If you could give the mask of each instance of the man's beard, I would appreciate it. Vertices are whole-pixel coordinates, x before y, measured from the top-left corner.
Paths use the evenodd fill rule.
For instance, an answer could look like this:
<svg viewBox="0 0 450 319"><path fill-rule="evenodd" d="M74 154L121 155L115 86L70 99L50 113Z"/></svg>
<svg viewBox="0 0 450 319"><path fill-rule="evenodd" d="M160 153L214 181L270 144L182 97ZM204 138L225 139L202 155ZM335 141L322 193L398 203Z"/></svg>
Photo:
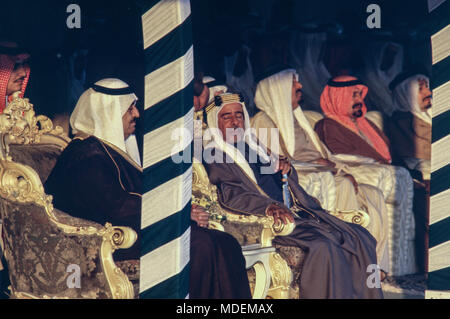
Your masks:
<svg viewBox="0 0 450 319"><path fill-rule="evenodd" d="M131 122L129 126L130 134L131 135L135 133L136 129L136 122L135 120Z"/></svg>
<svg viewBox="0 0 450 319"><path fill-rule="evenodd" d="M298 105L302 104L303 100L304 100L304 96L303 91L302 89L298 89L297 88L296 93L300 93L300 98L298 102Z"/></svg>
<svg viewBox="0 0 450 319"><path fill-rule="evenodd" d="M359 110L352 113L352 114L355 118L359 118L362 117L363 113L362 110Z"/></svg>
<svg viewBox="0 0 450 319"><path fill-rule="evenodd" d="M363 111L360 109L352 112L352 116L355 118L359 118L363 116ZM362 105L363 104L359 103L354 105L353 104L352 109L354 109L359 106L363 107L362 106Z"/></svg>
<svg viewBox="0 0 450 319"><path fill-rule="evenodd" d="M432 96L431 95L426 97L423 100L424 103L426 103L424 106L426 110L430 109L432 106L431 100ZM428 102L425 101L428 99Z"/></svg>

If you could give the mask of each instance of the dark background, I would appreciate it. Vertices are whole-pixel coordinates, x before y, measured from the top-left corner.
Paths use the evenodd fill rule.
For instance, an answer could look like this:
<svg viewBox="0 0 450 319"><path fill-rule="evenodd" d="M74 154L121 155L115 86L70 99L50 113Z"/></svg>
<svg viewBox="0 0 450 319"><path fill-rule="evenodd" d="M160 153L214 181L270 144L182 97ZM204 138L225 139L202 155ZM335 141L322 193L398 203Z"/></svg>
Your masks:
<svg viewBox="0 0 450 319"><path fill-rule="evenodd" d="M257 52L253 58L255 73L259 73L270 64L284 62L289 32L295 29L306 31L324 31L328 33L328 43L324 57L329 71L333 75L346 68L357 69L361 67L361 51L368 42L379 41L393 41L404 45L406 65L422 63L431 71L430 39L431 33L428 26L428 6L426 0L403 1L399 0L367 0L346 0L342 1L328 0L245 0L211 1L193 0L192 6L194 42L197 47L197 55L207 73L220 77L222 59L220 55L231 55L240 44L242 31L250 25L255 26L260 25L264 34L252 37L253 45ZM381 29L369 29L366 24L366 20L370 13L366 13L366 9L369 4L379 4L381 11ZM328 58L336 51L340 52L338 57Z"/></svg>
<svg viewBox="0 0 450 319"><path fill-rule="evenodd" d="M343 1L323 0L191 0L195 63L196 69L218 78L223 77L222 70L223 56L232 54L239 46L242 40L242 31L250 26L258 28L259 32L250 37L256 53L253 58L255 73L259 72L268 65L285 61L285 47L289 31L296 28L305 29L311 28L325 30L329 36L325 57L331 75L343 69L354 69L360 66L360 50L368 41L391 40L405 45L405 65L419 61L431 69L430 34L427 18L428 12L427 1L371 0L347 0ZM141 5L147 1L63 0L24 1L2 1L0 12L0 37L13 40L28 48L31 53L31 76L26 95L34 105L37 113L53 117L57 114L70 114L75 105L77 93L72 92L75 86L74 81L86 88L93 82L106 77L119 77L134 87L139 98L139 108L143 108L144 76L141 22ZM368 29L366 25L366 8L371 2L381 6L381 29ZM81 9L81 29L68 29L66 25L67 14L66 9L70 3L77 3ZM341 54L331 56L328 52L336 52L336 47ZM72 57L75 52L85 54L77 58Z"/></svg>

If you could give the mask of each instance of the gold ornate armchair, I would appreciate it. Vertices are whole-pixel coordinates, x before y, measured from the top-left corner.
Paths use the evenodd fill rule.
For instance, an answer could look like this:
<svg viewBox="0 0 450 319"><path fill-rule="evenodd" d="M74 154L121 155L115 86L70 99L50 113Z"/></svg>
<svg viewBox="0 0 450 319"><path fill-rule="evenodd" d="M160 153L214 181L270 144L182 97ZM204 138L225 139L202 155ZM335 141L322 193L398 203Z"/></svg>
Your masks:
<svg viewBox="0 0 450 319"><path fill-rule="evenodd" d="M57 157L70 140L64 137L60 128L53 128L52 122L44 116L35 117L32 105L26 99L22 99L15 95L13 100L0 116L0 211L2 223L2 235L4 254L9 272L11 298L133 298L136 293L131 282L122 270L115 264L112 253L117 249L123 249L131 247L138 237L130 227L111 226L108 222L105 226L70 216L52 207L52 197L45 194L42 183L47 177L56 161Z"/></svg>
<svg viewBox="0 0 450 319"><path fill-rule="evenodd" d="M204 166L200 163L193 163L193 202L207 209L211 213L210 227L229 233L235 237L241 245L249 275L249 279L253 292L253 299L270 298L295 298L298 294L298 288L293 280L294 276L290 266L282 255L286 252L280 251L280 247L275 246L271 243L275 236L285 236L290 234L295 226L292 222L288 225L274 224L273 217L261 217L237 214L223 209L218 203L216 186L210 183Z"/></svg>

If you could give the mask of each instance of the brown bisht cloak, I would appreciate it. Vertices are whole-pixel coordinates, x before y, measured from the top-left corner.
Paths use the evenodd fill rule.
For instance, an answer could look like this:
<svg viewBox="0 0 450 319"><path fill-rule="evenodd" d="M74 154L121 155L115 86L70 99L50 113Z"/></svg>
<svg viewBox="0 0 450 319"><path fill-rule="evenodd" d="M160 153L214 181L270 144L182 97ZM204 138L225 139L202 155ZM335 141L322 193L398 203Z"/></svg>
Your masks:
<svg viewBox="0 0 450 319"><path fill-rule="evenodd" d="M84 139L74 138L62 153L44 185L46 193L53 195L53 203L55 207L73 216L93 221L103 225L108 222L115 226L127 226L133 228L137 233L139 238L141 211L141 198L142 172L138 167L134 165L112 147L93 136ZM131 248L117 250L114 254L115 260L140 259L140 248L139 239Z"/></svg>
<svg viewBox="0 0 450 319"><path fill-rule="evenodd" d="M368 157L385 164L389 164L377 151L360 136L333 119L329 118L324 118L317 122L315 126L315 130L321 140L333 154L345 154L358 155ZM382 131L380 131L376 125L367 119L369 123L381 137L389 147L389 140Z"/></svg>
<svg viewBox="0 0 450 319"><path fill-rule="evenodd" d="M358 225L346 223L330 215L320 207L319 202L307 194L298 184L296 171L292 168L289 178L289 187L298 204L313 214L306 213L299 219L295 219L296 227L291 235L283 237L276 237L274 242L283 245L300 247L307 252L300 276L300 298L383 298L381 289L368 287L367 282L368 276L367 267L371 264L376 264L376 241L367 230ZM214 158L223 158L223 163L205 163L211 183L217 185L220 204L227 209L238 213L264 216L267 206L275 202L235 163L227 163L224 155L216 148L211 153Z"/></svg>

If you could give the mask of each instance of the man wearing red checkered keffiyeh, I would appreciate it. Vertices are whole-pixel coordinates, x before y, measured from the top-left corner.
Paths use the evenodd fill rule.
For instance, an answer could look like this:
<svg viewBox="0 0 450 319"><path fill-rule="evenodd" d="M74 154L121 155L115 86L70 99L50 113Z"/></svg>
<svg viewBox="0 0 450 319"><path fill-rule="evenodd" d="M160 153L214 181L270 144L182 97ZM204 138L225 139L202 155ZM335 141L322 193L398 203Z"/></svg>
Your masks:
<svg viewBox="0 0 450 319"><path fill-rule="evenodd" d="M363 156L373 159L384 164L390 164L392 161L390 150L389 142L384 133L380 130L369 120L365 116L367 110L364 100L369 89L357 78L350 76L340 76L330 80L323 90L320 99L320 104L324 114L325 118L319 121L315 126L315 131L331 152L335 154L347 154Z"/></svg>
<svg viewBox="0 0 450 319"><path fill-rule="evenodd" d="M0 112L1 114L9 102L11 102L13 92L21 91L20 97L23 97L29 79L30 69L27 63L30 54L24 52L24 50L20 49L16 43L10 42L0 42Z"/></svg>

